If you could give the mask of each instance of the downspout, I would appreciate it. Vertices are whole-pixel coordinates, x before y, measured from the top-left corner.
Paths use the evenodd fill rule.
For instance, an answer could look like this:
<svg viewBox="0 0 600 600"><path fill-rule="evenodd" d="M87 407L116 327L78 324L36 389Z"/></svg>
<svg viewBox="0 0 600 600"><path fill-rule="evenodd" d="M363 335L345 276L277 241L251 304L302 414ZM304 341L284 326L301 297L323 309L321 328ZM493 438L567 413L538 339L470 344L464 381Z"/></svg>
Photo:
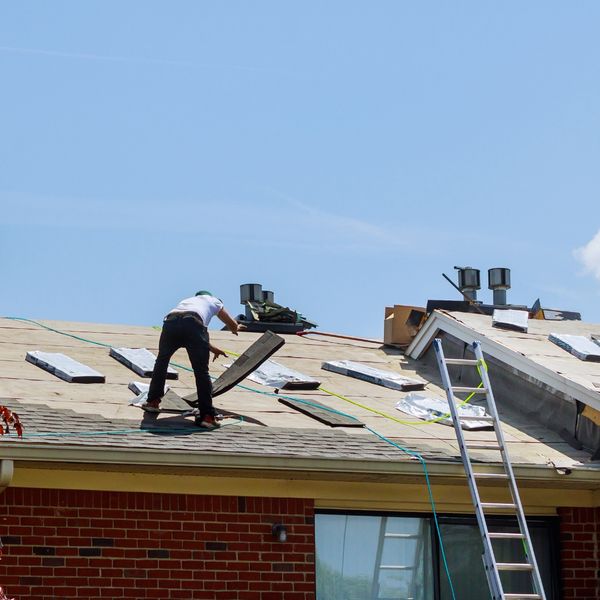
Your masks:
<svg viewBox="0 0 600 600"><path fill-rule="evenodd" d="M0 459L0 494L9 486L12 480L14 472L14 464L13 460L9 459Z"/></svg>

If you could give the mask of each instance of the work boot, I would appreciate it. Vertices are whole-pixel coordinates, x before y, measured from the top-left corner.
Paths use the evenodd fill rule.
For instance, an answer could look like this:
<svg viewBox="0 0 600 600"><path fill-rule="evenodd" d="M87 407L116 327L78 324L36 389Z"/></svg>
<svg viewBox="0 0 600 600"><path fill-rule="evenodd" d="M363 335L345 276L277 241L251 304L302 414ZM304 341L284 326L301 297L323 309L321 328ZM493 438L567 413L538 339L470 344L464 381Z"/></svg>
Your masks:
<svg viewBox="0 0 600 600"><path fill-rule="evenodd" d="M220 427L220 425L216 419L213 415L205 415L203 416L199 416L195 418L195 424L200 427L207 430L213 430Z"/></svg>

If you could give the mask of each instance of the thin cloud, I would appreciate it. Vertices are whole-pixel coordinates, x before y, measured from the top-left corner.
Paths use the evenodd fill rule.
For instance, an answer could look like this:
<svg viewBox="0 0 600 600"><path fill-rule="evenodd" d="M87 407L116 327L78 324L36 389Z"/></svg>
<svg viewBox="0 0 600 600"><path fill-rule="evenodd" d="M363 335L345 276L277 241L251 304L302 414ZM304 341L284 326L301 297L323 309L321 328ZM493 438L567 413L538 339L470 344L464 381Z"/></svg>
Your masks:
<svg viewBox="0 0 600 600"><path fill-rule="evenodd" d="M175 60L156 58L133 57L129 56L104 55L89 53L67 52L32 48L5 46L0 46L0 51L22 54L37 55L41 56L65 58L99 61L104 61L124 63L187 66L193 66L190 61Z"/></svg>
<svg viewBox="0 0 600 600"><path fill-rule="evenodd" d="M200 69L217 70L233 70L260 73L269 73L290 74L289 70L280 68L245 65L210 63L198 63L191 60L167 59L160 58L110 55L76 52L68 52L36 48L5 46L0 46L0 52L5 52L28 55L103 62L110 62L128 64L153 65L175 66Z"/></svg>
<svg viewBox="0 0 600 600"><path fill-rule="evenodd" d="M586 273L591 273L596 279L600 280L600 229L593 238L588 243L581 247L574 250L573 253L576 259L580 261L584 268Z"/></svg>
<svg viewBox="0 0 600 600"><path fill-rule="evenodd" d="M344 240L354 246L362 246L373 244L392 246L408 246L407 242L400 231L393 231L365 220L325 211L306 204L278 191L270 189L271 193L284 200L287 205L293 209L295 224L305 232L326 233L330 241L335 240L339 242Z"/></svg>

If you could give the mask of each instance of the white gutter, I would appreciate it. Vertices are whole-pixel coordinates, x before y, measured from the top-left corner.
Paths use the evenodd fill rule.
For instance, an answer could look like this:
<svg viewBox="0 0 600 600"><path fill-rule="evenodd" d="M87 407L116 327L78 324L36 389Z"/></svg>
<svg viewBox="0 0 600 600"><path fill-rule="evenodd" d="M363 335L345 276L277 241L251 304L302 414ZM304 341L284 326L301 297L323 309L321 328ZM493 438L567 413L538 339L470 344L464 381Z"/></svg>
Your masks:
<svg viewBox="0 0 600 600"><path fill-rule="evenodd" d="M2 493L10 484L12 480L14 472L14 465L13 460L9 459L2 459L0 462L0 493Z"/></svg>
<svg viewBox="0 0 600 600"><path fill-rule="evenodd" d="M313 459L302 457L268 457L264 455L219 453L197 453L157 450L141 450L60 446L25 445L11 444L10 450L13 461L48 463L67 463L114 467L135 467L158 466L173 468L181 468L237 470L263 472L281 472L290 478L295 473L305 472L326 474L331 473L371 477L423 477L423 465L415 459L393 461L383 460ZM565 471L542 465L513 465L517 479L543 481L547 484L553 482L571 486L577 483L586 487L600 490L600 468L588 467L571 467ZM427 461L427 469L431 476L458 479L465 479L463 464L459 462L441 462ZM501 464L481 464L482 471L497 472Z"/></svg>
<svg viewBox="0 0 600 600"><path fill-rule="evenodd" d="M556 372L497 342L461 323L445 312L436 310L431 315L407 349L406 354L417 361L423 355L439 331L443 331L468 344L472 343L476 340L480 340L483 352L503 363L570 397L574 398L595 409L600 411L600 398L598 392L593 391L578 383L567 379Z"/></svg>

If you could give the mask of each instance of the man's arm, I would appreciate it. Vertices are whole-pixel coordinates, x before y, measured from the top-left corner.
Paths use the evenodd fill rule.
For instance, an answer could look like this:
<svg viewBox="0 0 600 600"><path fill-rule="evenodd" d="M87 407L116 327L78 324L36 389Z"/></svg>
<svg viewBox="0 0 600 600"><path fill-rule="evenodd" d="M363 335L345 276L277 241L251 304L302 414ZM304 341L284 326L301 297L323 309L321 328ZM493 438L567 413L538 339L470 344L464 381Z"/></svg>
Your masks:
<svg viewBox="0 0 600 600"><path fill-rule="evenodd" d="M234 335L238 335L238 331L241 331L246 329L245 325L239 323L229 315L225 308L222 308L217 314L217 316L227 327Z"/></svg>
<svg viewBox="0 0 600 600"><path fill-rule="evenodd" d="M227 355L224 351L213 345L209 343L209 347L210 351L214 354L213 361L213 362L220 356L227 357Z"/></svg>

